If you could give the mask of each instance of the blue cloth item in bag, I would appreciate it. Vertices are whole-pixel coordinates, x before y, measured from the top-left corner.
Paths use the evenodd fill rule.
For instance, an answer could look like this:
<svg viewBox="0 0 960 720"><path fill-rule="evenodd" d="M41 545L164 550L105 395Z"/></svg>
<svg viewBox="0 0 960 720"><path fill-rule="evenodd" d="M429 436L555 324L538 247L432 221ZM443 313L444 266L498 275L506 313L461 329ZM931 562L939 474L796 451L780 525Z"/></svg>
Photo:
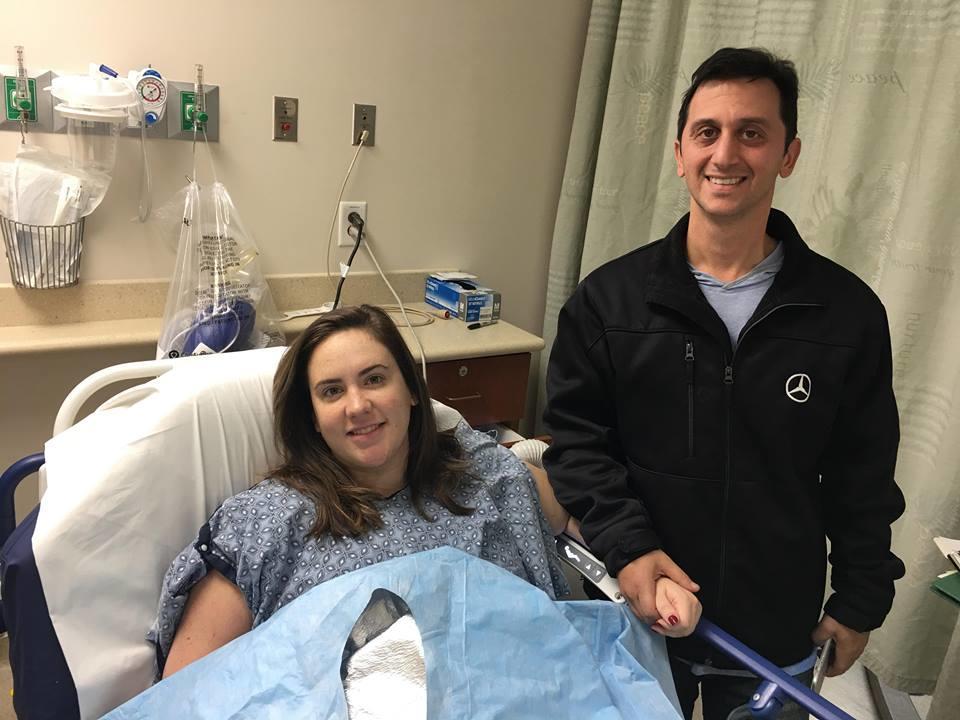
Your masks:
<svg viewBox="0 0 960 720"><path fill-rule="evenodd" d="M555 602L539 589L491 563L448 546L376 564L322 583L279 611L269 621L145 691L105 717L113 720L259 718L349 718L340 673L344 644L375 590L383 587L401 598L409 607L422 639L427 681L427 706L429 718L638 718L644 720L680 720L663 639L646 629L625 606L601 601Z"/></svg>

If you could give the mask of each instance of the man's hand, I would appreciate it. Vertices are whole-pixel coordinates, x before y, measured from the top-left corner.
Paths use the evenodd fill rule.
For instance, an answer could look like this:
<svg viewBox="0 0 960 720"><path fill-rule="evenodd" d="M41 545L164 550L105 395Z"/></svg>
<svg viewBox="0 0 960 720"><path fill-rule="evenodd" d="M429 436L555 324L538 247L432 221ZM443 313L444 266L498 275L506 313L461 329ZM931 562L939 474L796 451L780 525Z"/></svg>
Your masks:
<svg viewBox="0 0 960 720"><path fill-rule="evenodd" d="M700 586L691 580L683 570L671 560L669 556L661 550L654 550L636 559L623 568L617 576L621 592L636 615L648 625L654 624L660 616L656 603L656 580L661 577L667 577L691 592L699 592Z"/></svg>
<svg viewBox="0 0 960 720"><path fill-rule="evenodd" d="M825 613L812 634L812 639L817 646L821 645L830 637L834 637L835 643L834 654L826 673L827 678L840 675L847 671L862 653L869 639L869 632L861 633L844 626Z"/></svg>

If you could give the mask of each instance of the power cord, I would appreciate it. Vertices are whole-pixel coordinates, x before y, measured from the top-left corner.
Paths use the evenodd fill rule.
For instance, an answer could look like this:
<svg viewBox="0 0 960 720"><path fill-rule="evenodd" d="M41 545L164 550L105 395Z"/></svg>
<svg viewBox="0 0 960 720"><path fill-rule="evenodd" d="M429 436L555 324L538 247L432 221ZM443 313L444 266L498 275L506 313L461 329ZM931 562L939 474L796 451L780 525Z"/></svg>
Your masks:
<svg viewBox="0 0 960 720"><path fill-rule="evenodd" d="M339 213L340 202L343 196L344 191L359 155L369 134L368 130L364 129L359 136L357 149L348 168L339 192L337 200L334 206L334 211L328 236L328 243L326 249L326 253L325 268L328 281L332 287L333 283L330 268L330 254L334 231Z"/></svg>
<svg viewBox="0 0 960 720"><path fill-rule="evenodd" d="M412 308L405 308L405 312L410 316L421 319L421 321L412 323L411 327L414 328L424 327L437 321L438 315L434 315L430 313ZM400 306L393 304L381 305L379 307L389 314L395 314L400 312Z"/></svg>
<svg viewBox="0 0 960 720"><path fill-rule="evenodd" d="M409 328L419 352L422 374L425 384L427 381L427 374L425 354L419 339L413 325L408 317L406 309L395 290L382 270L373 251L368 233L364 247L379 274L395 299L399 310L407 327Z"/></svg>
<svg viewBox="0 0 960 720"><path fill-rule="evenodd" d="M356 239L351 252L346 263L341 265L341 271L332 308L334 311L339 306L342 288L355 256L362 241L364 222L357 212L351 212L348 216L350 227L348 231L352 230L356 230Z"/></svg>

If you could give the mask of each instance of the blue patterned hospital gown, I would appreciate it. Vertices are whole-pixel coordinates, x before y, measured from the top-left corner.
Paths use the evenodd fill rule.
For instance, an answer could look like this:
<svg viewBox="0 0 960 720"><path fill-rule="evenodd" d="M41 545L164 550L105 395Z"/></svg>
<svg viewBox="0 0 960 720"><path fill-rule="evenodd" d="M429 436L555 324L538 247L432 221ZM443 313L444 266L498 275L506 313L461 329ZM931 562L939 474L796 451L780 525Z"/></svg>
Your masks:
<svg viewBox="0 0 960 720"><path fill-rule="evenodd" d="M253 616L253 628L269 619L273 613L313 587L344 573L393 558L448 545L495 563L544 590L554 599L569 590L557 563L552 534L541 510L535 482L525 465L512 453L461 421L455 432L470 466L467 472L479 482L465 483L456 499L475 510L471 516L457 516L431 499L424 500L424 508L435 521L427 521L415 511L406 488L378 503L384 526L356 538L326 534L319 539L307 536L315 517L313 502L298 492L270 478L224 501L201 530L197 539L177 556L164 577L157 619L147 636L165 662L190 589L213 567L239 587Z"/></svg>

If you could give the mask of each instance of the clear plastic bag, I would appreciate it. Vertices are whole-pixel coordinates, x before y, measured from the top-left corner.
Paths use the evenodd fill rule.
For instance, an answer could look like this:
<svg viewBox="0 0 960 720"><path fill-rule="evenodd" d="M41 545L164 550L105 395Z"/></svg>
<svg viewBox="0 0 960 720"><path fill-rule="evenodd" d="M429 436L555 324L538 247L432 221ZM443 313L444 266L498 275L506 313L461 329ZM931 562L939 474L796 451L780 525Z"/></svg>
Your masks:
<svg viewBox="0 0 960 720"><path fill-rule="evenodd" d="M183 198L183 211L175 270L167 300L157 351L157 359L254 349L286 344L277 324L279 318L268 286L260 268L258 251L254 240L244 229L226 188L218 182L201 188L194 181L177 196Z"/></svg>
<svg viewBox="0 0 960 720"><path fill-rule="evenodd" d="M21 145L10 171L10 178L7 183L9 196L4 214L14 220L23 224L49 226L70 224L92 213L101 202L110 184L111 173L100 166L79 164L72 159L33 145Z"/></svg>

